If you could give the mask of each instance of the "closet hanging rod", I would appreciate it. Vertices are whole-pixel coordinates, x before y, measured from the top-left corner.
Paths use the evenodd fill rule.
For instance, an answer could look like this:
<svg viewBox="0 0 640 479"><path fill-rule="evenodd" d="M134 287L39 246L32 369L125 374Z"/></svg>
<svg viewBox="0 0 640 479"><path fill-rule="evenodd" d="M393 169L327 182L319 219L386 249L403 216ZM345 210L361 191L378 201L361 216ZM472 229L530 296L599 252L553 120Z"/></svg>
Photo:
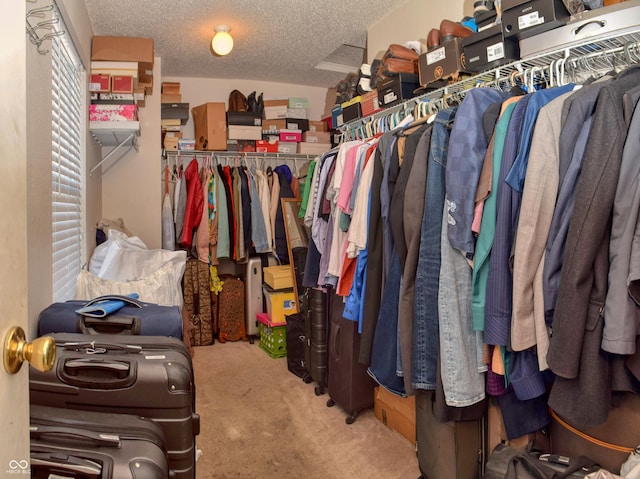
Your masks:
<svg viewBox="0 0 640 479"><path fill-rule="evenodd" d="M183 151L169 150L165 152L166 157L173 156L186 158L195 156L200 157L206 157L226 159L236 159L240 160L245 159L262 159L285 160L311 160L321 155L314 154L281 153L267 152L242 152L220 151L205 151L201 150L189 151Z"/></svg>
<svg viewBox="0 0 640 479"><path fill-rule="evenodd" d="M556 50L527 57L513 62L469 77L428 93L409 99L402 103L373 114L367 117L356 119L339 127L340 133L347 138L351 138L368 123L397 113L410 111L420 103L426 101L437 101L449 94L459 94L463 95L469 90L479 86L494 85L506 80L513 72L521 75L525 72L530 73L532 68L536 67L547 70L561 60L587 58L592 61L617 55L635 44L636 50L640 39L640 25L636 25L622 32L616 32L597 38L590 38L584 39L579 43L564 46ZM637 63L638 59L628 63Z"/></svg>

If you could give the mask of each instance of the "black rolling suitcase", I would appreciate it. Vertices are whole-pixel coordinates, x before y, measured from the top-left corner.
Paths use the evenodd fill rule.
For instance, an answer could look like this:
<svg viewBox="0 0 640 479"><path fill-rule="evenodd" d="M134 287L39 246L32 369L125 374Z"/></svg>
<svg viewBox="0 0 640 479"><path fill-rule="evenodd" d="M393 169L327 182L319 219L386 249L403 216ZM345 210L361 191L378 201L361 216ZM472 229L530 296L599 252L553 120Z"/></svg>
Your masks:
<svg viewBox="0 0 640 479"><path fill-rule="evenodd" d="M195 410L195 389L191 359L185 345L175 338L144 336L53 334L57 347L56 363L53 371L46 374L30 368L30 403L63 408L129 414L148 418L160 425L165 436L170 471L176 479L195 479L195 437L199 432L199 417Z"/></svg>
<svg viewBox="0 0 640 479"><path fill-rule="evenodd" d="M328 385L328 333L329 327L327 297L327 293L318 289L308 289L308 306L305 317L306 353L306 362L308 370L312 380L316 382L315 394L318 395L324 394Z"/></svg>
<svg viewBox="0 0 640 479"><path fill-rule="evenodd" d="M153 421L130 415L102 413L32 405L30 415L30 443L31 477L37 479L65 478L92 479L162 479L170 477L162 429Z"/></svg>
<svg viewBox="0 0 640 479"><path fill-rule="evenodd" d="M330 332L328 346L328 393L330 398L327 402L327 407L337 404L347 411L348 415L345 422L350 425L354 422L359 412L374 406L374 392L375 382L367 372L367 366L358 362L357 359L360 347L360 335L357 330L357 323L343 318L342 315L344 308L343 298L330 292Z"/></svg>

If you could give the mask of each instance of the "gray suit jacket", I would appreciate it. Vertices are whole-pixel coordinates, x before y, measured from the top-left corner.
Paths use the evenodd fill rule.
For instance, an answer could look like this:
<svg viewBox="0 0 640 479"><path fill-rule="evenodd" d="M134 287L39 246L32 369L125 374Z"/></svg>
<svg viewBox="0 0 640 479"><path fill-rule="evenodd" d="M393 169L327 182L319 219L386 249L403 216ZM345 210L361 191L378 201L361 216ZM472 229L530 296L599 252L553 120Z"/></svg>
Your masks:
<svg viewBox="0 0 640 479"><path fill-rule="evenodd" d="M607 288L609 235L612 208L619 174L622 152L627 130L623 115L622 100L624 93L640 83L640 67L629 69L608 85L603 88L599 96L581 175L578 181L575 207L569 229L547 360L550 367L557 377L550 394L549 405L576 427L586 427L604 422L608 414L611 396L611 360L600 351L603 325L602 313Z"/></svg>

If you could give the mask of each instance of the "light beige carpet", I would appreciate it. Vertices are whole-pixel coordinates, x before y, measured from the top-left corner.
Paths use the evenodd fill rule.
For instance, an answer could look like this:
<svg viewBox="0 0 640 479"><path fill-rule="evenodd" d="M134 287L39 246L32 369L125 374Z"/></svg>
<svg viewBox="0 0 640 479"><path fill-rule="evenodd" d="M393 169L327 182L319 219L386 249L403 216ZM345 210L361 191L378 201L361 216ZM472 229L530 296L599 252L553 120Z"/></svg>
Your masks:
<svg viewBox="0 0 640 479"><path fill-rule="evenodd" d="M203 452L196 465L197 479L256 478L294 478L317 479L372 478L386 479L403 478L416 478L420 475L414 447L409 441L377 420L372 409L362 412L351 426L345 423L346 413L339 406L327 407L328 393L316 397L313 384L307 384L287 370L286 358L272 359L256 343L238 342L196 347L193 360L196 385L196 408L201 418L201 431L197 439L197 447Z"/></svg>

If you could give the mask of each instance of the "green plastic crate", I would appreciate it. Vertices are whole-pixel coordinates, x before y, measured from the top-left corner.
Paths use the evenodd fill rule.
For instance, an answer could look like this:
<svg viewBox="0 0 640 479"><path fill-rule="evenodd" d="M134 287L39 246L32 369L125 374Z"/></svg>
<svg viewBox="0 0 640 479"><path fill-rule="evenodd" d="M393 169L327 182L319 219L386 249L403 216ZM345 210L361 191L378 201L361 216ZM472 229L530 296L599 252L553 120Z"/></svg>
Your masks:
<svg viewBox="0 0 640 479"><path fill-rule="evenodd" d="M279 358L286 357L286 325L278 326L268 326L262 323L259 323L259 327L260 337L259 346L273 358Z"/></svg>

